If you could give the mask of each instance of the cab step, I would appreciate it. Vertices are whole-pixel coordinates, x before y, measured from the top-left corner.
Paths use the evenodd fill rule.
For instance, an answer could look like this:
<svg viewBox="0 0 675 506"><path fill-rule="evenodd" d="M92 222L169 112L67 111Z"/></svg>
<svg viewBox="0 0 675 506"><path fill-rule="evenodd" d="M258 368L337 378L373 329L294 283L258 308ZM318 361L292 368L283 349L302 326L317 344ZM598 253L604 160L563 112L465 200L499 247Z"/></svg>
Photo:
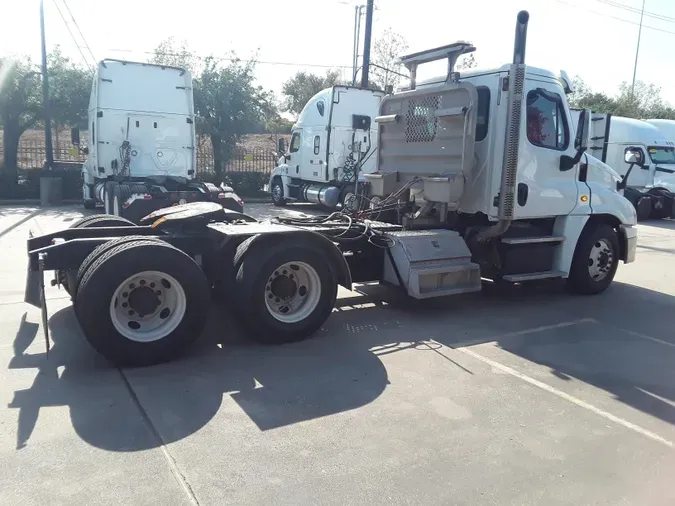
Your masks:
<svg viewBox="0 0 675 506"><path fill-rule="evenodd" d="M565 241L567 237L561 236L557 236L547 235L545 236L515 237L508 237L502 238L502 242L506 244L516 245L519 244L530 244L553 243L561 243Z"/></svg>
<svg viewBox="0 0 675 506"><path fill-rule="evenodd" d="M563 278L564 273L556 270L552 270L550 271L546 271L529 273L515 274L504 275L502 279L508 282L524 282L545 279Z"/></svg>

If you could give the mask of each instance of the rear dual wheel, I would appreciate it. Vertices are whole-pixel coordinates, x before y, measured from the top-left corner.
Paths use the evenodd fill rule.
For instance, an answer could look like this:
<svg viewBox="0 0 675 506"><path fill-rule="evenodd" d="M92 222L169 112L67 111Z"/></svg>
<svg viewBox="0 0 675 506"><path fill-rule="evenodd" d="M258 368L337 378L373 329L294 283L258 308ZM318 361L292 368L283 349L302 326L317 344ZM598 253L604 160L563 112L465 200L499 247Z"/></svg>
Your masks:
<svg viewBox="0 0 675 506"><path fill-rule="evenodd" d="M209 310L210 290L205 276L193 259L178 249L160 240L136 237L116 239L96 249L81 266L75 304L75 312L86 339L102 355L119 366L133 366L150 365L172 360L183 354L200 335L204 327Z"/></svg>
<svg viewBox="0 0 675 506"><path fill-rule="evenodd" d="M105 215L96 215L86 216L72 223L69 228L82 228L130 226L136 226L130 221L121 217L104 214ZM63 286L69 295L73 297L76 292L76 288L77 284L76 280L78 272L73 269L62 271L57 274L60 278Z"/></svg>
<svg viewBox="0 0 675 506"><path fill-rule="evenodd" d="M257 341L268 344L280 344L306 339L319 330L331 313L337 296L337 283L336 276L326 259L325 252L310 241L296 240L284 240L274 245L270 242L253 237L240 245L235 256L234 304L243 324Z"/></svg>

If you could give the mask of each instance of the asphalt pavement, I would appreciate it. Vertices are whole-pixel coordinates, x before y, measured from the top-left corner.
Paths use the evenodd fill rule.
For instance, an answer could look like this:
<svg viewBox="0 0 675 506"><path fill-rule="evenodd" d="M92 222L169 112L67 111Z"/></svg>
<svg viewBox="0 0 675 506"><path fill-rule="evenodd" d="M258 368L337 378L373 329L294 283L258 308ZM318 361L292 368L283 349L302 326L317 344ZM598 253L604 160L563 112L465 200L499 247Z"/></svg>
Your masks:
<svg viewBox="0 0 675 506"><path fill-rule="evenodd" d="M85 343L64 290L47 288L53 348L46 356L38 310L23 303L27 232L44 233L64 228L82 214L78 207L53 208L0 207L0 364L0 442L0 505L78 504L325 505L454 504L489 505L675 505L675 289L675 221L657 221L639 225L638 260L620 268L614 285L597 297L570 296L556 283L494 291L425 304L401 303L377 285L362 285L355 292L341 291L335 311L315 338L291 345L264 347L247 341L228 312L214 304L213 315L194 352L183 360L150 368L120 370L110 366ZM252 204L246 212L267 218L281 211L268 204ZM289 205L282 213L317 214L315 207Z"/></svg>

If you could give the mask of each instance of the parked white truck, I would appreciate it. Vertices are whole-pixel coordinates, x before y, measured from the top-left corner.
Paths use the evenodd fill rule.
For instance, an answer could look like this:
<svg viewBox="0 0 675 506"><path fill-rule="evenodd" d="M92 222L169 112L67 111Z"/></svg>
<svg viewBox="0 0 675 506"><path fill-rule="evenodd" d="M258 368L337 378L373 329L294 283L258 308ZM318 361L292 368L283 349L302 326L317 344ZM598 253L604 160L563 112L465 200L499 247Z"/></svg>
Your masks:
<svg viewBox="0 0 675 506"><path fill-rule="evenodd" d="M592 113L591 124L590 152L617 171L625 181L624 195L636 207L638 221L652 218L661 219L675 216L675 137L670 137L664 133L662 120L646 121L600 113ZM636 155L632 163L627 162L626 156L630 151ZM578 117L582 112L577 110L572 113Z"/></svg>
<svg viewBox="0 0 675 506"><path fill-rule="evenodd" d="M83 167L83 200L85 208L93 208L100 203L108 214L127 218L134 222L158 208L185 202L209 200L221 203L224 207L241 212L243 203L230 187L198 182L196 178L194 107L191 73L184 69L143 63L107 59L99 62L93 78L88 114L88 146L81 149L88 155ZM79 128L71 131L72 143L80 147Z"/></svg>
<svg viewBox="0 0 675 506"><path fill-rule="evenodd" d="M281 156L270 177L269 188L275 205L282 206L289 202L312 202L334 210L339 204L348 207L355 202L354 195L359 181L363 181L362 174L376 170L377 126L373 119L377 116L383 92L347 86L334 86L319 92L307 102L292 129L292 136L287 153L284 139L280 139L278 149Z"/></svg>
<svg viewBox="0 0 675 506"><path fill-rule="evenodd" d="M267 343L283 343L307 338L319 330L334 309L338 285L351 289L353 283L377 281L392 285L410 297L422 299L481 291L482 277L501 282L520 282L548 278L566 278L573 292L596 295L610 286L620 262L635 261L637 234L635 209L621 194L617 172L585 153L590 129L590 110L582 113L575 131L565 93L571 87L562 76L524 64L526 29L529 15L524 10L518 14L513 65L461 76L453 71L457 57L474 48L462 42L402 58L412 76L409 90L383 97L376 120L379 125L377 166L361 190L371 199L367 209L308 218L281 217L261 223L241 213L227 213L214 203L193 203L161 210L148 217L149 227L72 228L28 239L29 272L26 300L43 306L44 330L48 330L44 291L39 282L44 271L76 273L70 286L76 315L86 338L101 353L118 364L149 364L177 358L199 337L209 314L208 298L213 287L224 291L228 306L254 338ZM417 65L447 58L448 74L441 84L416 88ZM390 222L374 221L388 214Z"/></svg>

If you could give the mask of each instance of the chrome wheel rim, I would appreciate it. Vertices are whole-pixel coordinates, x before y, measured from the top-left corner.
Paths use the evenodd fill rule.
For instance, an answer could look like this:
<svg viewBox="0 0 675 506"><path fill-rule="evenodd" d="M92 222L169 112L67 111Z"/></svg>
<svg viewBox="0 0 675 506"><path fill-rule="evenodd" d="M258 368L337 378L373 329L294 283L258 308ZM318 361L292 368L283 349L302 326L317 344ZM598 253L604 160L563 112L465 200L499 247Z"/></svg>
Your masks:
<svg viewBox="0 0 675 506"><path fill-rule="evenodd" d="M356 211L358 207L357 202L357 196L352 192L346 193L342 204L343 210L346 210L350 212Z"/></svg>
<svg viewBox="0 0 675 506"><path fill-rule="evenodd" d="M283 198L282 190L281 186L277 183L275 183L272 188L272 195L274 200L278 202L279 201Z"/></svg>
<svg viewBox="0 0 675 506"><path fill-rule="evenodd" d="M183 319L186 309L186 297L184 289L175 278L165 273L157 271L143 271L129 277L120 284L113 294L110 304L110 316L115 329L123 336L132 341L146 343L160 340L168 335L176 329Z"/></svg>
<svg viewBox="0 0 675 506"><path fill-rule="evenodd" d="M286 262L274 270L267 281L264 294L266 307L271 315L280 322L290 324L299 322L310 316L319 304L321 293L321 282L318 274L314 268L306 262Z"/></svg>
<svg viewBox="0 0 675 506"><path fill-rule="evenodd" d="M598 239L591 249L588 261L588 268L590 277L595 281L601 281L609 275L614 263L614 254L612 246L606 239Z"/></svg>

